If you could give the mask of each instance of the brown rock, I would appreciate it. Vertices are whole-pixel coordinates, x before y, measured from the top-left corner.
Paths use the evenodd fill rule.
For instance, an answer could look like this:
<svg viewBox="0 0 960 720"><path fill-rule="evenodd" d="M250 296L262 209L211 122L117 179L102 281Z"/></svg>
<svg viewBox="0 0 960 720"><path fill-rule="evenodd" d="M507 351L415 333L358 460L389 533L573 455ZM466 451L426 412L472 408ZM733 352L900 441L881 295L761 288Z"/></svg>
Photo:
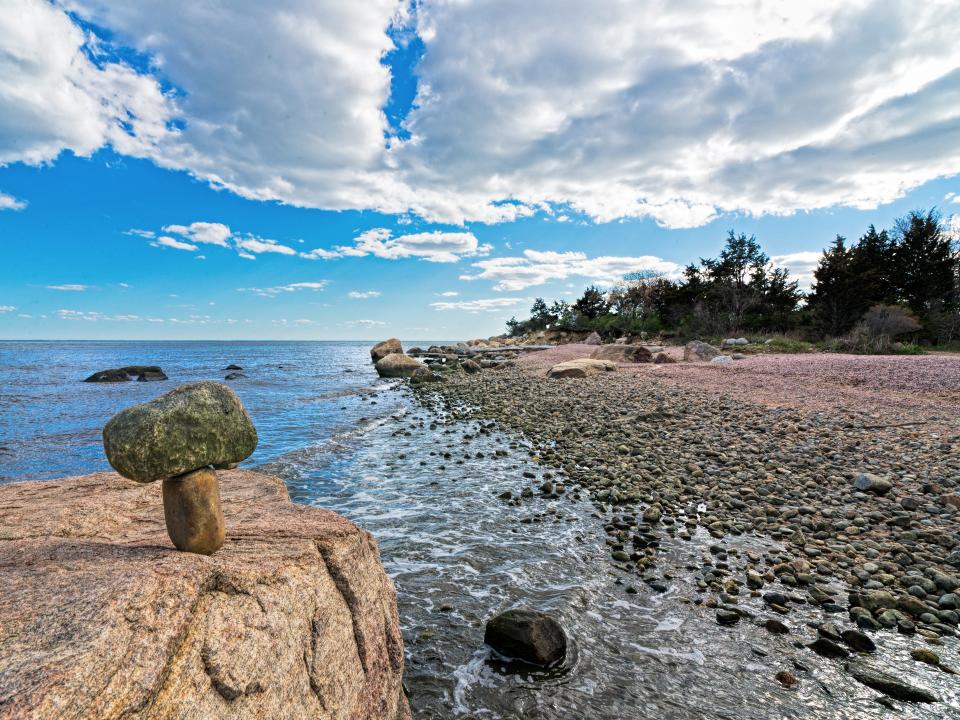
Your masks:
<svg viewBox="0 0 960 720"><path fill-rule="evenodd" d="M546 375L551 378L583 378L601 372L605 372L616 371L617 367L615 363L608 361L589 358L584 358L567 361L551 366Z"/></svg>
<svg viewBox="0 0 960 720"><path fill-rule="evenodd" d="M591 358L624 363L647 363L652 361L652 354L647 348L639 345L615 344L599 346L591 355Z"/></svg>
<svg viewBox="0 0 960 720"><path fill-rule="evenodd" d="M379 376L392 378L399 377L410 377L416 373L419 368L426 368L425 364L417 359L411 358L405 355L396 353L392 353L383 357L376 363L375 367Z"/></svg>
<svg viewBox="0 0 960 720"><path fill-rule="evenodd" d="M222 547L225 539L224 520L219 501L219 486L216 472L209 467L163 480L163 502L166 525L171 541L178 550L206 555L211 555Z"/></svg>
<svg viewBox="0 0 960 720"><path fill-rule="evenodd" d="M45 719L49 718L145 720L203 718L401 720L411 717L402 689L403 651L393 586L383 571L373 537L342 517L321 508L293 505L280 479L244 471L221 472L228 543L213 557L177 552L170 545L159 513L161 484L136 485L113 473L0 485L0 679L0 718Z"/></svg>
<svg viewBox="0 0 960 720"><path fill-rule="evenodd" d="M370 350L371 360L375 364L388 355L396 353L400 354L404 353L399 339L392 338L375 344Z"/></svg>
<svg viewBox="0 0 960 720"><path fill-rule="evenodd" d="M660 352L655 355L653 362L656 364L669 364L676 363L676 360L665 352Z"/></svg>

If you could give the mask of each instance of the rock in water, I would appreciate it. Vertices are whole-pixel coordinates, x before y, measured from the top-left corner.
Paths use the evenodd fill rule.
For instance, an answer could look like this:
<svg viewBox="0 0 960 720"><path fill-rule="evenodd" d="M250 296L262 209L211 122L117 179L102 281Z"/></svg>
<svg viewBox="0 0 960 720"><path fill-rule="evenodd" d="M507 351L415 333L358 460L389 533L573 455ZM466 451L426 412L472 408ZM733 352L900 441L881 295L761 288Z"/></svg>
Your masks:
<svg viewBox="0 0 960 720"><path fill-rule="evenodd" d="M370 350L371 360L375 364L388 355L393 354L403 354L402 346L399 340L395 338L392 338L375 344Z"/></svg>
<svg viewBox="0 0 960 720"><path fill-rule="evenodd" d="M108 422L103 431L104 446L108 461L123 476L139 482L150 482L175 476L207 466L241 462L253 452L258 442L256 430L239 399L231 389L220 383L205 381L182 386L152 401L131 407L117 414Z"/></svg>
<svg viewBox="0 0 960 720"><path fill-rule="evenodd" d="M226 524L243 535L210 557L176 551L168 542L160 509L161 484L135 484L111 472L51 481L30 481L0 485L0 523L5 541L0 543L0 638L1 717L25 720L119 718L130 720L249 719L409 720L410 714L402 688L403 650L394 589L380 563L374 538L347 520L325 509L292 504L282 481L256 472L220 472Z"/></svg>
<svg viewBox="0 0 960 720"><path fill-rule="evenodd" d="M551 378L583 378L601 372L607 372L616 371L617 367L615 363L603 360L599 360L586 358L563 362L555 365L548 371L547 376Z"/></svg>
<svg viewBox="0 0 960 720"><path fill-rule="evenodd" d="M917 687L895 677L860 664L856 664L849 667L852 676L858 681L865 685L896 699L915 702L937 702L937 698L930 692L922 688Z"/></svg>
<svg viewBox="0 0 960 720"><path fill-rule="evenodd" d="M645 347L638 345L616 344L599 346L591 355L591 358L625 363L629 362L634 363L645 363L652 362L652 353Z"/></svg>
<svg viewBox="0 0 960 720"><path fill-rule="evenodd" d="M558 622L547 614L527 609L515 609L502 613L487 622L484 638L484 642L503 655L541 666L548 666L560 661L565 657L567 642L566 634Z"/></svg>
<svg viewBox="0 0 960 720"><path fill-rule="evenodd" d="M214 553L224 544L225 536L224 521L219 500L219 486L216 472L208 467L163 481L163 500L165 520L169 536L178 550L206 555Z"/></svg>
<svg viewBox="0 0 960 720"><path fill-rule="evenodd" d="M162 369L158 366L126 366L121 368L111 369L99 371L86 378L83 382L125 382L135 378L142 381L151 381L164 380L168 379Z"/></svg>
<svg viewBox="0 0 960 720"><path fill-rule="evenodd" d="M720 350L710 344L700 341L691 341L685 345L683 359L688 362L707 361L721 354Z"/></svg>
<svg viewBox="0 0 960 720"><path fill-rule="evenodd" d="M402 377L411 377L421 368L426 368L425 364L418 360L399 353L393 353L386 355L376 362L375 367L379 376L391 378Z"/></svg>

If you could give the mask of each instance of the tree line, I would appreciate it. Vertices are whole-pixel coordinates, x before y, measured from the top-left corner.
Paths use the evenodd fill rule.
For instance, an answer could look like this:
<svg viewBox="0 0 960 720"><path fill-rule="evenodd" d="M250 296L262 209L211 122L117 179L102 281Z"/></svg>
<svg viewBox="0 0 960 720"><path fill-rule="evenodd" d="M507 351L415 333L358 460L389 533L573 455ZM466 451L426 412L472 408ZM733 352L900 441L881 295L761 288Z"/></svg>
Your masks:
<svg viewBox="0 0 960 720"><path fill-rule="evenodd" d="M535 300L527 320L509 319L507 331L514 336L547 329L597 332L606 339L641 333L664 333L685 337L716 337L737 334L790 334L810 340L838 339L854 349L884 350L896 336L906 336L917 342L944 344L960 340L960 254L937 209L912 212L896 221L891 229L877 230L873 225L854 243L839 235L824 251L815 270L811 291L804 294L786 269L774 267L755 236L730 231L719 256L688 264L679 280L646 270L631 273L610 289L590 285L575 302Z"/></svg>

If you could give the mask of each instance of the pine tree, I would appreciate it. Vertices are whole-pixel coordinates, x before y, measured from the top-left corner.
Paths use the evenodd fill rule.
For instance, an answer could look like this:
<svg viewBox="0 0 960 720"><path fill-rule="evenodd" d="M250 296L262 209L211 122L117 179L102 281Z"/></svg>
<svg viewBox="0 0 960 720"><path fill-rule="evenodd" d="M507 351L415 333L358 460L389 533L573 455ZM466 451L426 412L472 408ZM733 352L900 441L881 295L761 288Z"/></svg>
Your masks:
<svg viewBox="0 0 960 720"><path fill-rule="evenodd" d="M940 213L934 208L925 214L915 211L897 221L895 228L896 246L893 255L893 277L899 299L918 315L924 317L932 310L953 306L956 300L954 296L954 282L957 260L949 238L942 227Z"/></svg>
<svg viewBox="0 0 960 720"><path fill-rule="evenodd" d="M852 251L846 247L846 239L838 235L829 249L824 251L819 264L814 273L815 282L812 292L808 298L808 306L813 312L818 326L823 333L830 336L841 336L851 329L862 314L861 307L863 301L858 295L852 267Z"/></svg>

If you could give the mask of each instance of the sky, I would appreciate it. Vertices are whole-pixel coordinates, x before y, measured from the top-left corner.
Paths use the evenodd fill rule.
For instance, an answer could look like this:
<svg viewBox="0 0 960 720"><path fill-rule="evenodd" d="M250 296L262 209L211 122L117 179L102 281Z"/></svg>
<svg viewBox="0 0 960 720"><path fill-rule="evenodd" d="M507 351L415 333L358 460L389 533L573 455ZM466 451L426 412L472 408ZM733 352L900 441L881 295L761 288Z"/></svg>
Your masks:
<svg viewBox="0 0 960 720"><path fill-rule="evenodd" d="M608 288L626 273L651 269L675 278L686 264L719 253L729 229L756 235L767 253L808 287L818 254L838 234L855 239L871 224L886 228L908 211L935 207L960 231L960 4L954 0L809 2L666 0L416 0L280 0L270 3L236 0L0 0L0 339L463 339L500 333L510 315L525 316L534 297L573 299L592 282Z"/></svg>

